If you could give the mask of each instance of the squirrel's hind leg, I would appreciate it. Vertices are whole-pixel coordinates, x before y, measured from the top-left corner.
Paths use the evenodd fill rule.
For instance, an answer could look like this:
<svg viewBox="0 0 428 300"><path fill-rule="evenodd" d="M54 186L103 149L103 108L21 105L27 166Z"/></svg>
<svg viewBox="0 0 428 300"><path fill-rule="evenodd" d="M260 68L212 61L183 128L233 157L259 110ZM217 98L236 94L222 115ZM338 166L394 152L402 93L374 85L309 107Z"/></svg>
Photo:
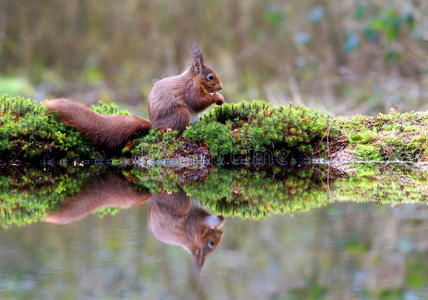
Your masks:
<svg viewBox="0 0 428 300"><path fill-rule="evenodd" d="M183 107L179 107L169 117L159 121L151 121L152 125L159 128L163 129L167 129L169 128L175 130L179 130L181 131L186 129L190 124L191 120L191 116L187 108Z"/></svg>

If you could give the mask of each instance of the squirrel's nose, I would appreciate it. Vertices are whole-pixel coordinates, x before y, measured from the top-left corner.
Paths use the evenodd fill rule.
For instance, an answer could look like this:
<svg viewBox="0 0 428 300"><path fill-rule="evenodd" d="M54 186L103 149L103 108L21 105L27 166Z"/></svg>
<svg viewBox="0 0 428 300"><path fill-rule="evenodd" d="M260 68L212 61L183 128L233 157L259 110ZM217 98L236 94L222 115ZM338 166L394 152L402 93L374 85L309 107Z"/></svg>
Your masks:
<svg viewBox="0 0 428 300"><path fill-rule="evenodd" d="M217 84L215 88L216 88L217 91L222 90L223 86L222 83L218 83L220 84Z"/></svg>

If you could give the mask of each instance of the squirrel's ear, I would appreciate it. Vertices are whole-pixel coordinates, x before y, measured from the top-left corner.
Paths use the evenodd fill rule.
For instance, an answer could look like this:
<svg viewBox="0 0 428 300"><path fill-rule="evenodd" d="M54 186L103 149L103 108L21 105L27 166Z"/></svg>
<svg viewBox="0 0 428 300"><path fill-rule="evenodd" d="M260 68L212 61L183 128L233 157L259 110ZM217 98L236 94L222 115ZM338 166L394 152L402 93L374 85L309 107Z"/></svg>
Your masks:
<svg viewBox="0 0 428 300"><path fill-rule="evenodd" d="M196 248L192 250L193 262L194 271L198 274L201 270L203 266L205 261L206 255L203 251L203 250L199 248Z"/></svg>
<svg viewBox="0 0 428 300"><path fill-rule="evenodd" d="M197 45L193 45L192 50L192 60L193 58L192 67L198 75L199 74L201 73L204 66L204 60L200 50L198 46Z"/></svg>

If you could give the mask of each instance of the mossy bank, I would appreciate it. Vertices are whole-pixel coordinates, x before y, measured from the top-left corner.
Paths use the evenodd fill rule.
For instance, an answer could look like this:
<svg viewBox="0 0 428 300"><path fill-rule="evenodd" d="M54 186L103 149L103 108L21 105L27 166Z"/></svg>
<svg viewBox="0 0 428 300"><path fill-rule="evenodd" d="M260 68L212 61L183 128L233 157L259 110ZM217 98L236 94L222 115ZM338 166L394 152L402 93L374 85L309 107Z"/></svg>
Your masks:
<svg viewBox="0 0 428 300"><path fill-rule="evenodd" d="M0 100L0 149L1 159L28 159L69 158L73 159L104 158L131 156L149 160L206 160L215 161L220 164L228 163L237 158L248 158L260 153L268 153L273 162L299 161L317 158L331 159L344 163L357 160L370 161L422 161L427 159L428 151L428 112L417 112L381 114L374 116L333 117L320 111L290 104L286 106L273 106L260 101L246 101L236 104L226 104L215 107L202 116L199 122L192 124L185 132L151 130L149 133L129 141L123 148L110 151L94 147L92 143L81 136L78 131L59 122L54 112L49 112L41 104L29 99L4 96ZM100 103L90 108L102 114L129 114L113 104Z"/></svg>

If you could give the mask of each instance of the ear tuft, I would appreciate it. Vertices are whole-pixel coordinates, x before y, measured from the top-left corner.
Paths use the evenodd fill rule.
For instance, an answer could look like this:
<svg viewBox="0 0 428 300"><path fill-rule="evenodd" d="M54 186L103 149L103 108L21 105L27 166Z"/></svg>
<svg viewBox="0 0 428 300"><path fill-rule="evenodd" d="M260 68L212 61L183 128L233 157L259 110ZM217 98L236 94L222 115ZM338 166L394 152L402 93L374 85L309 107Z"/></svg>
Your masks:
<svg viewBox="0 0 428 300"><path fill-rule="evenodd" d="M192 59L194 60L200 57L202 57L202 55L200 49L197 44L193 44L192 49Z"/></svg>
<svg viewBox="0 0 428 300"><path fill-rule="evenodd" d="M193 61L192 64L196 74L201 74L204 67L204 61L200 50L198 46L195 43L192 48L192 57Z"/></svg>
<svg viewBox="0 0 428 300"><path fill-rule="evenodd" d="M201 270L204 264L206 256L206 254L204 254L203 250L199 248L197 248L192 251L193 261L193 268L196 273L200 273Z"/></svg>

